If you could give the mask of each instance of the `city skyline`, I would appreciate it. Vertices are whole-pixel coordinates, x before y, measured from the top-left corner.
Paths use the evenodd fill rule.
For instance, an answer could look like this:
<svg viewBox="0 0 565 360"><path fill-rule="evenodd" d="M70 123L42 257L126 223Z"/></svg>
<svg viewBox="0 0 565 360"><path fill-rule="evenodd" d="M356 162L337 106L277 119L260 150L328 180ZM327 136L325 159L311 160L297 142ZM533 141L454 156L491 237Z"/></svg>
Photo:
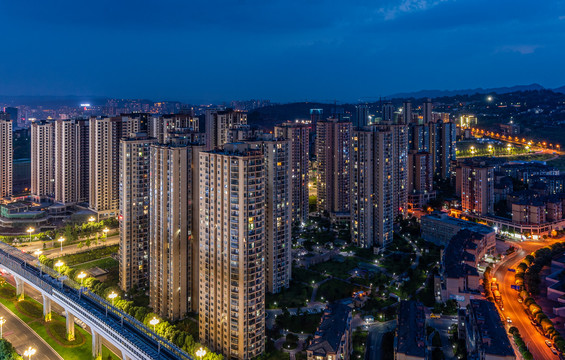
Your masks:
<svg viewBox="0 0 565 360"><path fill-rule="evenodd" d="M218 1L200 4L185 3L168 0L158 6L149 1L112 3L103 2L79 3L64 1L55 4L39 2L29 7L17 2L3 3L0 8L7 17L0 27L7 36L4 45L13 55L5 58L0 69L4 94L106 96L125 98L161 98L194 102L267 97L276 101L291 101L339 99L352 102L362 98L385 96L406 90L441 89L492 87L538 82L549 88L563 86L556 74L559 70L565 26L565 6L561 0L536 3L501 1L450 1L398 0L381 2L377 5L364 1L343 4L314 1L306 3L276 1L267 3L254 1L238 2Z"/></svg>

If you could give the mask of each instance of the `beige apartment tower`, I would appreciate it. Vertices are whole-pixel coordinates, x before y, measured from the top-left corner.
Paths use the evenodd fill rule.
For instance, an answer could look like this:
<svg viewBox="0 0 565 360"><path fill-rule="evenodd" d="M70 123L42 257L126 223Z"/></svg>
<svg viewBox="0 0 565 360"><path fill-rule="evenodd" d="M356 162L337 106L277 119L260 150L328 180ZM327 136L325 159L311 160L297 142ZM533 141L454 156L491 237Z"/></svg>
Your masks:
<svg viewBox="0 0 565 360"><path fill-rule="evenodd" d="M394 136L392 130L383 128L375 125L371 125L354 132L352 148L351 205L351 227L352 241L358 246L364 248L377 248L380 252L393 240L393 220L394 216L393 205L394 188L393 183L394 162L393 153Z"/></svg>
<svg viewBox="0 0 565 360"><path fill-rule="evenodd" d="M9 115L5 113L0 113L0 153L3 156L0 156L0 199L12 195L13 167L12 122L9 118Z"/></svg>
<svg viewBox="0 0 565 360"><path fill-rule="evenodd" d="M119 206L119 153L120 141L124 136L124 123L121 117L94 117L90 118L89 131L89 205L92 210L97 212L99 218L103 218L117 215Z"/></svg>
<svg viewBox="0 0 565 360"><path fill-rule="evenodd" d="M54 198L55 189L55 127L53 122L48 122L40 121L31 123L31 193L34 199L41 201Z"/></svg>
<svg viewBox="0 0 565 360"><path fill-rule="evenodd" d="M289 287L291 276L292 263L291 254L291 223L292 219L291 202L291 181L290 177L291 147L290 141L283 138L277 139L269 133L249 142L254 147L262 150L264 156L265 196L265 231L266 277L267 291L271 293L277 293L284 289Z"/></svg>
<svg viewBox="0 0 565 360"><path fill-rule="evenodd" d="M317 191L318 195L317 202L318 211L326 213L330 215L335 214L349 214L350 210L350 160L352 128L352 122L341 122L336 119L329 119L317 122L316 153L318 166L317 177Z"/></svg>
<svg viewBox="0 0 565 360"><path fill-rule="evenodd" d="M199 256L198 245L199 217L198 207L199 203L198 168L200 146L186 145L159 145L155 144L150 147L150 163L149 172L150 176L149 197L150 201L149 242L150 305L156 313L173 321L182 319L188 312L198 312L198 260Z"/></svg>
<svg viewBox="0 0 565 360"><path fill-rule="evenodd" d="M469 165L465 164L461 166L461 179L456 179L461 185L461 192L462 210L465 212L480 215L492 214L494 209L494 167L483 165Z"/></svg>
<svg viewBox="0 0 565 360"><path fill-rule="evenodd" d="M88 176L89 178L89 147L88 120L57 120L54 125L55 129L55 201L64 204L71 204L83 202L87 202L89 199L88 193L89 189Z"/></svg>
<svg viewBox="0 0 565 360"><path fill-rule="evenodd" d="M120 235L119 258L119 268L120 286L122 290L127 291L133 287L143 287L147 285L149 265L149 181L150 177L149 166L149 155L150 145L157 141L153 138L149 138L143 133L136 133L120 141L119 164L119 213Z"/></svg>
<svg viewBox="0 0 565 360"><path fill-rule="evenodd" d="M206 147L207 150L212 150L218 148L222 148L228 141L230 130L239 126L247 124L247 113L242 111L230 109L224 110L206 110L205 117Z"/></svg>
<svg viewBox="0 0 565 360"><path fill-rule="evenodd" d="M309 143L310 125L307 124L287 122L275 127L275 136L285 138L290 141L290 147L291 157L290 161L291 181L291 193L292 215L293 223L298 224L304 223L308 220L309 208L309 190L308 186L309 174L309 161L310 157L309 150Z"/></svg>
<svg viewBox="0 0 565 360"><path fill-rule="evenodd" d="M213 351L218 352L231 359L252 359L264 353L265 331L265 189L263 154L261 150L250 150L248 144L225 144L224 149L199 153L199 191L200 213L199 248L200 252L199 267L199 340Z"/></svg>

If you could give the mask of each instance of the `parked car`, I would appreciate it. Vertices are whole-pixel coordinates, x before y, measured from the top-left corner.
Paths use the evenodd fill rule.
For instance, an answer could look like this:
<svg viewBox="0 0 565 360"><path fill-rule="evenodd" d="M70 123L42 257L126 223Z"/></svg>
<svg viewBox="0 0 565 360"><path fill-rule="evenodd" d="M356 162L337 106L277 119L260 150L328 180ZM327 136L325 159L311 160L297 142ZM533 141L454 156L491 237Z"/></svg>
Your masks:
<svg viewBox="0 0 565 360"><path fill-rule="evenodd" d="M545 344L549 347L552 347L552 342L549 340L545 340Z"/></svg>

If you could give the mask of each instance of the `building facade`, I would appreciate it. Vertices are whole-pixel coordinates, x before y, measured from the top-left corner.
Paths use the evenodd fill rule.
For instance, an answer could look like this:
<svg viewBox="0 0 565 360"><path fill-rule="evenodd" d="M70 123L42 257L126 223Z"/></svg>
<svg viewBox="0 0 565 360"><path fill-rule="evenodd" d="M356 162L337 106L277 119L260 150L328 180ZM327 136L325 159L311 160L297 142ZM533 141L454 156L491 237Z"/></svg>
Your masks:
<svg viewBox="0 0 565 360"><path fill-rule="evenodd" d="M155 144L150 147L150 176L149 197L150 201L149 242L150 305L156 313L173 321L181 319L188 313L198 311L198 247L199 216L198 207L198 156L201 146L183 145L159 145Z"/></svg>
<svg viewBox="0 0 565 360"><path fill-rule="evenodd" d="M31 194L38 202L46 199L53 199L55 190L55 128L54 123L41 121L31 123Z"/></svg>
<svg viewBox="0 0 565 360"><path fill-rule="evenodd" d="M492 214L494 210L494 167L486 165L464 164L461 167L461 179L456 180L461 183L461 193L462 211L478 215Z"/></svg>
<svg viewBox="0 0 565 360"><path fill-rule="evenodd" d="M206 110L205 117L206 147L207 150L211 150L223 147L228 141L229 130L240 125L247 125L247 113L242 111L230 109L225 110Z"/></svg>
<svg viewBox="0 0 565 360"><path fill-rule="evenodd" d="M0 113L0 152L2 155L0 158L0 198L12 196L13 166L12 122L9 118L9 115L5 113Z"/></svg>
<svg viewBox="0 0 565 360"><path fill-rule="evenodd" d="M255 140L251 140L250 144L262 151L264 156L265 201L266 279L267 291L271 293L277 293L284 289L289 287L291 276L292 263L291 252L292 241L291 230L292 215L291 206L291 169L291 147L290 140L280 139L265 135Z"/></svg>
<svg viewBox="0 0 565 360"><path fill-rule="evenodd" d="M316 132L316 154L318 170L317 171L317 205L318 211L329 214L349 214L350 198L350 178L351 164L350 160L352 129L352 122L341 122L336 119L327 119L317 123Z"/></svg>
<svg viewBox="0 0 565 360"><path fill-rule="evenodd" d="M199 295L199 339L213 351L221 353L228 358L243 359L252 359L264 352L265 332L265 199L264 158L261 151L249 149L249 144L226 144L223 150L200 152L199 163Z"/></svg>
<svg viewBox="0 0 565 360"><path fill-rule="evenodd" d="M288 122L275 127L275 136L284 138L290 140L291 154L290 166L291 176L291 188L292 218L294 223L304 223L307 221L309 212L309 190L308 186L309 174L309 160L310 156L309 151L310 124Z"/></svg>
<svg viewBox="0 0 565 360"><path fill-rule="evenodd" d="M145 133L136 133L120 141L119 162L119 217L120 231L119 264L120 286L122 290L127 291L135 287L144 288L148 282L149 256L149 181L150 177L149 166L150 146L157 139L147 137Z"/></svg>
<svg viewBox="0 0 565 360"><path fill-rule="evenodd" d="M377 248L382 251L392 240L394 214L393 207L393 161L393 134L390 129L386 130L376 126L370 126L354 132L352 148L351 206L351 233L353 242L359 247L368 248Z"/></svg>

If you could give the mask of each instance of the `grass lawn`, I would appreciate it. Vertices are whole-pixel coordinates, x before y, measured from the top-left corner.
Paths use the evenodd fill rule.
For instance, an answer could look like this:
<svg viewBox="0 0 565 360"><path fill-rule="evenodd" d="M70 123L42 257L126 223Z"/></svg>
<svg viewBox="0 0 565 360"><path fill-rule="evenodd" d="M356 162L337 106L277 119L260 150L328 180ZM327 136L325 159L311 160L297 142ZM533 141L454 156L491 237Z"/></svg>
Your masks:
<svg viewBox="0 0 565 360"><path fill-rule="evenodd" d="M305 332L303 333L313 334L316 330L320 322L322 315L321 313L315 314L309 314L291 315L287 313L279 315L276 319L276 323L280 328L288 330L292 332L298 333Z"/></svg>
<svg viewBox="0 0 565 360"><path fill-rule="evenodd" d="M343 262L334 260L314 265L309 268L313 271L316 271L322 274L327 274L339 278L344 279L348 279L350 276L349 272L357 267L358 267L358 259L348 258L344 258Z"/></svg>
<svg viewBox="0 0 565 360"><path fill-rule="evenodd" d="M66 360L79 360L92 358L92 345L91 336L88 332L76 325L75 326L75 340L71 342L66 340L66 327L65 318L55 313L52 313L52 320L47 323L43 320L42 304L27 296L20 302L15 301L15 289L11 285L7 284L0 288L0 302L21 319L35 332L42 338L60 355ZM110 355L112 359L120 359L104 347L103 350L103 359L107 359ZM10 297L5 295L14 294Z"/></svg>
<svg viewBox="0 0 565 360"><path fill-rule="evenodd" d="M322 281L325 277L318 273L307 269L301 268L293 267L292 272L292 279L295 281L310 284L312 284L312 281L317 282Z"/></svg>
<svg viewBox="0 0 565 360"><path fill-rule="evenodd" d="M548 165L553 166L557 168L561 171L565 171L565 156L560 156L559 158L547 162Z"/></svg>
<svg viewBox="0 0 565 360"><path fill-rule="evenodd" d="M317 301L324 301L326 300L331 302L336 300L353 297L352 296L354 292L360 290L364 290L364 288L350 284L344 281L337 279L331 279L324 283L319 286L317 294ZM323 296L324 300L321 300Z"/></svg>
<svg viewBox="0 0 565 360"><path fill-rule="evenodd" d="M293 280L290 284L289 288L284 290L277 294L266 294L266 305L268 309L281 308L285 307L288 308L292 308L306 306L306 300L310 300L311 295L313 290L311 286L300 283L298 283ZM278 303L275 305L274 303Z"/></svg>
<svg viewBox="0 0 565 360"><path fill-rule="evenodd" d="M80 264L71 267L76 269L81 270L89 269L94 267L98 267L106 270L117 267L120 263L114 259L110 257L107 257L100 259Z"/></svg>
<svg viewBox="0 0 565 360"><path fill-rule="evenodd" d="M405 271L412 265L412 261L411 261L409 256L404 255L400 254L392 254L384 258L385 259L381 263L386 270L390 274L399 274Z"/></svg>
<svg viewBox="0 0 565 360"><path fill-rule="evenodd" d="M90 250L84 247L84 252L63 256L56 259L63 261L66 265L71 266L89 261L96 260L106 257L119 251L119 245L112 245L110 246L102 247Z"/></svg>

